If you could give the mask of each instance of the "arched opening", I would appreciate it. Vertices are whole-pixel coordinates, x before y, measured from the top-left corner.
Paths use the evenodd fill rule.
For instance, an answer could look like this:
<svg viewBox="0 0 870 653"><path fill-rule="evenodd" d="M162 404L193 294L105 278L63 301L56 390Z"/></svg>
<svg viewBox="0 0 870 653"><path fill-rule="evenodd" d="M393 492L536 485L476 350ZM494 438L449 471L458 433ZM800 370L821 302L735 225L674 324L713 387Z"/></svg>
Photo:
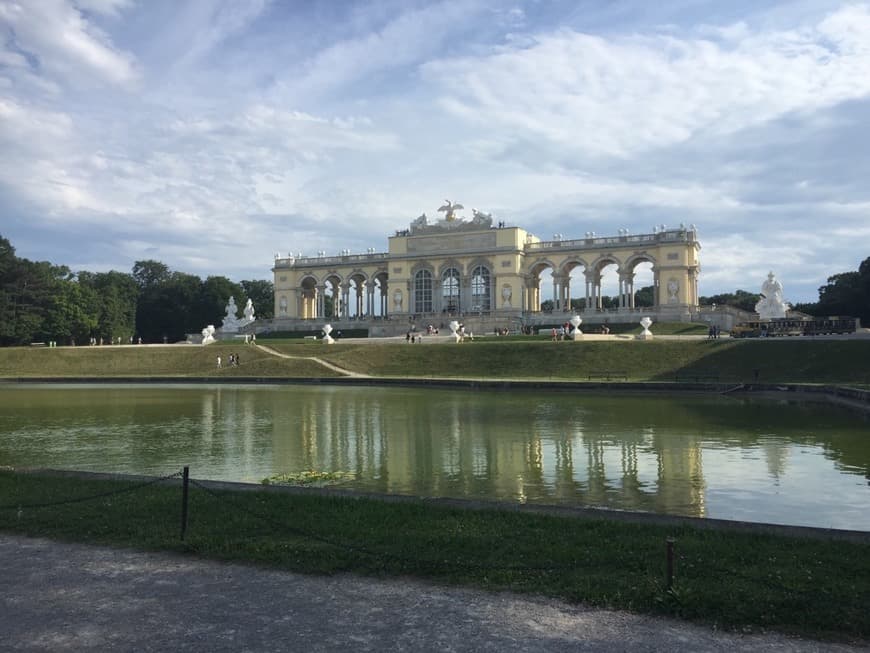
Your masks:
<svg viewBox="0 0 870 653"><path fill-rule="evenodd" d="M343 304L341 292L341 279L334 275L327 278L324 285L324 317L336 319L343 315Z"/></svg>
<svg viewBox="0 0 870 653"><path fill-rule="evenodd" d="M526 303L524 309L531 312L542 312L549 313L553 311L555 306L554 295L554 266L548 262L540 262L531 268L528 282Z"/></svg>
<svg viewBox="0 0 870 653"><path fill-rule="evenodd" d="M567 261L563 266L563 271L562 276L563 282L562 297L559 303L559 307L567 312L578 313L585 310L587 302L586 292L587 288L586 283L586 263L580 259Z"/></svg>
<svg viewBox="0 0 870 653"><path fill-rule="evenodd" d="M368 304L366 295L367 283L365 276L358 273L351 276L348 281L347 300L347 316L357 319L365 316L368 311Z"/></svg>
<svg viewBox="0 0 870 653"><path fill-rule="evenodd" d="M373 317L384 317L387 313L388 291L387 272L380 272L374 277L373 284L373 291L372 295L374 300L371 313Z"/></svg>
<svg viewBox="0 0 870 653"><path fill-rule="evenodd" d="M608 256L600 259L590 266L590 270L587 274L588 288L588 302L592 312L617 312L620 304L620 285L618 261Z"/></svg>
<svg viewBox="0 0 870 653"><path fill-rule="evenodd" d="M312 277L307 277L301 282L299 300L301 304L299 308L298 315L303 319L315 319L319 316L317 312L318 296L317 281Z"/></svg>
<svg viewBox="0 0 870 653"><path fill-rule="evenodd" d="M630 270L632 289L631 299L634 301L628 303L628 308L636 309L651 308L657 305L653 267L653 262L646 260L642 260Z"/></svg>

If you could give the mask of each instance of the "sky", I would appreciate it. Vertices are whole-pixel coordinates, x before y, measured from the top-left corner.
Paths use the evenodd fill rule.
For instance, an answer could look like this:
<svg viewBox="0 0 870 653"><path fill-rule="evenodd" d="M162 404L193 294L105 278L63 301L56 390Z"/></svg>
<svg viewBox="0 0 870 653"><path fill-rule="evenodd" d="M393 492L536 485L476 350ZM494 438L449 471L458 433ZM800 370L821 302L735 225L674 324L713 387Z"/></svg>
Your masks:
<svg viewBox="0 0 870 653"><path fill-rule="evenodd" d="M870 3L808 0L794 2L695 0L447 0L442 2L318 0L0 0L0 232L22 257L67 265L74 271L130 271L137 260L155 259L180 272L234 279L270 279L275 255L386 251L388 237L424 212L433 218L446 198L473 207L546 240L618 233L652 233L654 225L696 224L701 244L700 295L744 289L757 293L769 270L776 273L790 302L816 301L818 288L833 274L854 270L870 253Z"/></svg>

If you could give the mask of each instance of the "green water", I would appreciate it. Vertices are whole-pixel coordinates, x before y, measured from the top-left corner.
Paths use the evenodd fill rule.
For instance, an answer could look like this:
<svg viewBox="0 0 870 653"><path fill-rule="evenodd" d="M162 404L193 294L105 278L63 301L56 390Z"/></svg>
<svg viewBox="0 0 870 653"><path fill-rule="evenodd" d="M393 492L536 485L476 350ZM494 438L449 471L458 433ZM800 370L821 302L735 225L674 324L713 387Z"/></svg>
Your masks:
<svg viewBox="0 0 870 653"><path fill-rule="evenodd" d="M714 397L606 396L569 393L326 386L32 385L0 385L0 465L163 475L189 464L192 477L257 482L274 474L308 471L344 473L340 486L370 491L431 496L470 497L525 502L599 506L681 515L870 530L870 422L864 415L830 405Z"/></svg>

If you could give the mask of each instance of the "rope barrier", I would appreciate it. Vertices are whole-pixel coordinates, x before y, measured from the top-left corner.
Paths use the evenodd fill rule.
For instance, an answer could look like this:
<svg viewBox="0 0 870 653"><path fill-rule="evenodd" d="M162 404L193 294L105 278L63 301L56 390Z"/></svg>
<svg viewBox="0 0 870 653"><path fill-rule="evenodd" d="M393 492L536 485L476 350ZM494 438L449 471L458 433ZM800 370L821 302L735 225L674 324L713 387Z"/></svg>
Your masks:
<svg viewBox="0 0 870 653"><path fill-rule="evenodd" d="M72 498L54 502L50 502L26 504L20 504L0 505L0 510L16 510L51 507L79 503L102 498L119 495L135 491L155 484L164 481L180 477L183 472L179 471L169 475L148 480L128 487L83 497Z"/></svg>

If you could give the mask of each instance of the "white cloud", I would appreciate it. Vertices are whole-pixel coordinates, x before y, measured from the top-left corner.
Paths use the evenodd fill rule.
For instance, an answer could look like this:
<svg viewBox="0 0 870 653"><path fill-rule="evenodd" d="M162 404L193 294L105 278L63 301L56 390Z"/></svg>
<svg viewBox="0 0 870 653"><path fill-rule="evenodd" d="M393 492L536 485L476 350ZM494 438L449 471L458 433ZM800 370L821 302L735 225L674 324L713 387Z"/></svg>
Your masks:
<svg viewBox="0 0 870 653"><path fill-rule="evenodd" d="M102 0L0 0L0 87L0 212L13 205L22 225L5 235L68 250L74 239L80 262L99 260L96 245L121 268L140 258L162 258L174 268L195 273L266 277L273 252L384 248L388 235L425 211L431 216L446 196L541 235L651 231L653 224L697 223L702 239L702 293L754 288L772 266L786 285L788 300L809 299L828 275L856 267L866 246L870 136L863 129L870 109L870 9L851 4L821 16L816 2L804 2L798 18L783 10L759 16L733 9L728 24L659 26L681 12L668 2L665 20L632 23L630 28L595 20L540 22L551 7L529 3L510 5L474 0L409 5L357 5L346 18L325 27L335 9L260 0L194 2ZM607 9L597 13L611 20L623 12ZM321 30L293 40L314 24Z"/></svg>
<svg viewBox="0 0 870 653"><path fill-rule="evenodd" d="M526 47L503 47L484 58L466 57L433 62L424 66L425 78L439 87L441 104L446 110L484 130L515 130L529 140L538 139L599 156L627 157L650 150L680 144L700 134L727 135L794 113L809 113L848 100L870 97L870 10L866 7L845 7L812 28L750 33L743 25L720 31L720 40L670 35L628 35L609 38L567 30L537 35L534 44Z"/></svg>
<svg viewBox="0 0 870 653"><path fill-rule="evenodd" d="M116 17L120 15L122 11L130 8L134 5L133 0L74 0L75 4L79 9L92 12L103 15Z"/></svg>
<svg viewBox="0 0 870 653"><path fill-rule="evenodd" d="M33 57L36 61L39 69L59 81L75 80L78 84L93 83L96 79L104 83L127 85L134 83L138 76L134 59L131 55L116 48L105 33L84 17L77 7L65 0L30 0L26 3L9 0L0 0L0 24L8 27L14 35L15 46ZM124 7L125 3L102 2L98 3L106 12L112 7L117 10Z"/></svg>

